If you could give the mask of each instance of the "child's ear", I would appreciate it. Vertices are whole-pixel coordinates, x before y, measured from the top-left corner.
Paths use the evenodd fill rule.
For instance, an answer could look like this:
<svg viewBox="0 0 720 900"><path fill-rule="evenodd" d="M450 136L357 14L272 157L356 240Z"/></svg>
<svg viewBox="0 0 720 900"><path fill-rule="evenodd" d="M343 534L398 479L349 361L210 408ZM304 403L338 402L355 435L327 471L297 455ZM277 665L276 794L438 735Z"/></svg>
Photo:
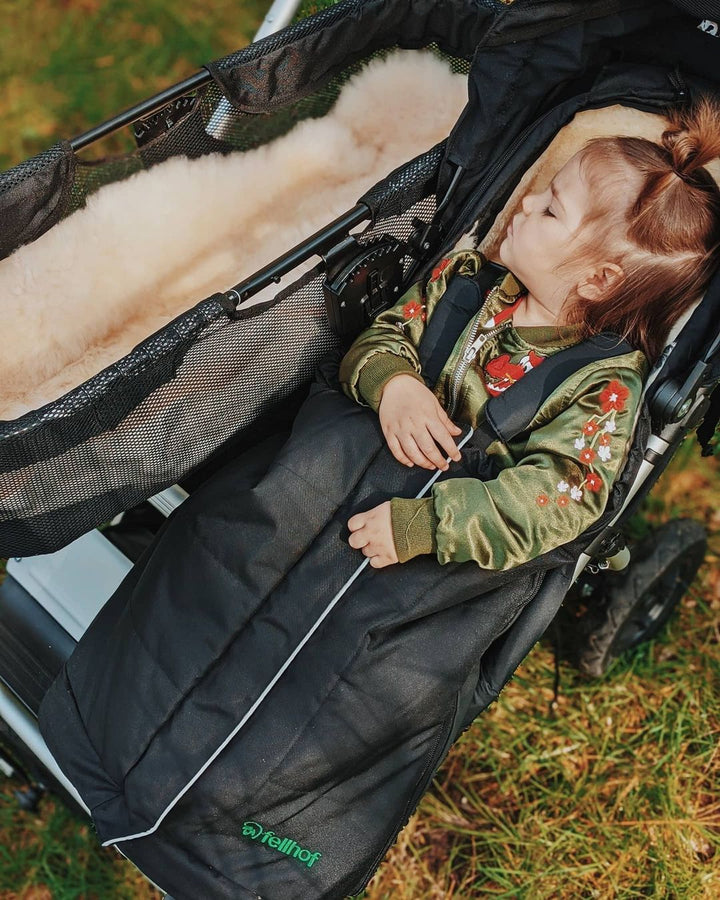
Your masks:
<svg viewBox="0 0 720 900"><path fill-rule="evenodd" d="M610 262L604 262L586 273L577 284L577 291L580 296L589 300L596 300L600 298L610 290L618 285L624 278L625 274L623 269L617 264Z"/></svg>

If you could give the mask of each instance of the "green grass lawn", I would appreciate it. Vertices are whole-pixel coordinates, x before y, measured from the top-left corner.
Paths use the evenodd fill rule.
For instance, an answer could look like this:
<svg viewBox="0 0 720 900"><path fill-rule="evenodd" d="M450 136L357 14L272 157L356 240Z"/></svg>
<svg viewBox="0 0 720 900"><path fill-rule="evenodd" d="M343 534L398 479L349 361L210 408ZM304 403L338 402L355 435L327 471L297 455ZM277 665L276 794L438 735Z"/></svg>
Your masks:
<svg viewBox="0 0 720 900"><path fill-rule="evenodd" d="M684 515L703 521L710 537L706 562L670 624L657 639L618 661L605 677L591 682L564 663L558 707L551 711L554 655L544 640L529 654L500 698L461 738L367 891L367 900L468 900L485 897L530 900L661 898L665 900L711 900L720 896L720 468L717 458L702 458L689 438L643 507L643 522L650 526ZM270 0L150 0L131 2L116 0L0 0L4 28L0 30L0 118L0 168L19 162L62 137L71 137L147 96L195 72L201 64L246 43L258 27ZM159 897L134 868L113 850L100 848L89 820L76 819L53 796L45 795L36 814L21 811L13 794L20 782L5 778L0 793L0 900L58 900ZM103 153L126 150L126 139L117 137L103 144Z"/></svg>
<svg viewBox="0 0 720 900"><path fill-rule="evenodd" d="M59 138L71 138L157 92L195 73L204 64L249 43L271 4L270 0L186 0L178 4L167 0L0 0L0 14L4 27L0 29L0 119L2 127L0 170L43 150ZM102 144L104 152L130 149L126 138L118 137Z"/></svg>

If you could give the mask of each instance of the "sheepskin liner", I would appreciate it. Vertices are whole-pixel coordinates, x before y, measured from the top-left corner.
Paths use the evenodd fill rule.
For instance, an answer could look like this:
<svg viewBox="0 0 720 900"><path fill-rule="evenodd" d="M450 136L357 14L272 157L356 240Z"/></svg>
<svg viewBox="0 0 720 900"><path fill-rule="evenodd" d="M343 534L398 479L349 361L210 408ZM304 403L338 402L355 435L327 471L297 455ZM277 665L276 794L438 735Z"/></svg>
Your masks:
<svg viewBox="0 0 720 900"><path fill-rule="evenodd" d="M288 134L254 150L226 155L213 154L193 160L178 156L90 195L86 206L0 263L0 293L5 342L0 365L0 419L11 420L53 401L128 354L139 343L203 299L241 281L355 205L359 197L391 171L445 140L467 101L467 80L430 51L399 51L372 61L348 82L326 117L299 122Z"/></svg>
<svg viewBox="0 0 720 900"><path fill-rule="evenodd" d="M429 51L398 51L384 59L373 61L347 83L331 111L323 119L300 122L290 133L261 148L228 156L212 155L191 161L177 157L117 184L108 185L89 198L87 206L0 263L0 284L6 340L5 353L0 362L0 419L10 420L56 399L129 353L136 345L204 297L241 281L354 205L358 197L390 171L446 138L466 101L466 79ZM544 190L560 167L591 137L626 134L657 141L668 122L661 116L618 105L579 112L524 175L478 248L494 258L507 226L527 191ZM457 242L456 249L478 246L472 229Z"/></svg>

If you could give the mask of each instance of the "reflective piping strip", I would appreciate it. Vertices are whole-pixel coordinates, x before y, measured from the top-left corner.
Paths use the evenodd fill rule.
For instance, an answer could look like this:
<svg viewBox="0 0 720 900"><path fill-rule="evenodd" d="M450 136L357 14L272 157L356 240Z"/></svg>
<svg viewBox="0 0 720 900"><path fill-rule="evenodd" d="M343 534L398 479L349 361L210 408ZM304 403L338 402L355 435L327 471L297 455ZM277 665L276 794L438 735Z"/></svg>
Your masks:
<svg viewBox="0 0 720 900"><path fill-rule="evenodd" d="M101 846L107 846L124 841L145 837L153 833L170 811L206 770L252 716L299 653L347 590L369 563L370 559L366 558L336 594L314 624L303 638L237 725L197 772L168 805L151 828L145 831L104 841ZM413 499L420 499L438 478L441 473L439 468ZM469 426L469 431L456 446L460 449L467 442L474 432L473 428ZM445 459L450 464L450 456Z"/></svg>

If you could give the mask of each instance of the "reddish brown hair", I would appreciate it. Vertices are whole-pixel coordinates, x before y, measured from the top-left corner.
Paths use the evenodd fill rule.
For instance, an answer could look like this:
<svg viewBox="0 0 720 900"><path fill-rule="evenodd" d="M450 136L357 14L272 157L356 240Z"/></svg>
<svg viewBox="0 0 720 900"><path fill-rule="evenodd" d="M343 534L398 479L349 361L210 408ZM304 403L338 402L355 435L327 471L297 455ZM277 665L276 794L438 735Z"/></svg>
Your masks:
<svg viewBox="0 0 720 900"><path fill-rule="evenodd" d="M581 169L590 183L593 196L599 198L590 218L583 223L582 233L592 233L579 254L585 262L613 261L623 268L624 279L592 302L574 293L567 300L565 321L579 325L582 337L608 329L619 333L644 352L652 364L662 351L671 326L704 291L716 266L720 252L720 189L703 165L720 155L720 104L705 97L691 109L673 110L667 115L671 126L662 135L661 144L635 137L595 138L580 150ZM593 228L586 232L592 218Z"/></svg>

